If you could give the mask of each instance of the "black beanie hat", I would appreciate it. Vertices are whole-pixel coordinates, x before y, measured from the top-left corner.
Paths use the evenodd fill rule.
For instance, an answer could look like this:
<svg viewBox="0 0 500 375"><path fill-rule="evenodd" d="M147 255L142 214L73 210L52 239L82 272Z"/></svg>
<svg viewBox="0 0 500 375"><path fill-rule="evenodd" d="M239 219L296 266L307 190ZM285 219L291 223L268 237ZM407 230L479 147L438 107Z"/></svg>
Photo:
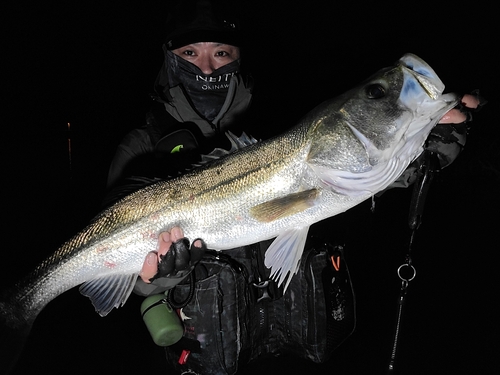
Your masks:
<svg viewBox="0 0 500 375"><path fill-rule="evenodd" d="M168 50L176 49L192 43L203 42L215 42L228 44L239 47L241 43L240 26L238 21L234 15L230 13L230 5L222 1L196 0L182 0L169 16L166 24L167 34L165 44Z"/></svg>

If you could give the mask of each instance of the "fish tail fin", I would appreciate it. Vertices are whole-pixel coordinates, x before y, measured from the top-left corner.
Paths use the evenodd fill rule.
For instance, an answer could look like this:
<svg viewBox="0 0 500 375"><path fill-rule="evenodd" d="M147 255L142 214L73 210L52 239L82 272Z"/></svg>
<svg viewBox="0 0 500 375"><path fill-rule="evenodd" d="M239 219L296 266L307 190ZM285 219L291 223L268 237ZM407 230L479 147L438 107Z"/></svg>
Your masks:
<svg viewBox="0 0 500 375"><path fill-rule="evenodd" d="M10 304L7 302L0 301L0 374L5 375L10 374L13 370L22 352L32 327L33 323L22 319L23 314L22 313L15 304Z"/></svg>

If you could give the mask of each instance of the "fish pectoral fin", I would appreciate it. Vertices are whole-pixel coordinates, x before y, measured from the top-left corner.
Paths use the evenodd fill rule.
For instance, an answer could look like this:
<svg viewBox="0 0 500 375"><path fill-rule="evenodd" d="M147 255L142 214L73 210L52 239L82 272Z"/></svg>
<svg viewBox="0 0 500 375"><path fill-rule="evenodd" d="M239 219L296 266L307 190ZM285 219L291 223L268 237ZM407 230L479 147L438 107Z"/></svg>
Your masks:
<svg viewBox="0 0 500 375"><path fill-rule="evenodd" d="M316 189L311 189L287 195L287 196L274 199L250 208L250 215L260 222L270 222L289 216L299 213L310 207L314 206L315 200L319 195L319 191Z"/></svg>
<svg viewBox="0 0 500 375"><path fill-rule="evenodd" d="M286 280L285 290L286 290L293 276L297 271L299 266L301 257L305 246L309 226L290 229L279 235L272 243L266 251L264 263L266 267L271 268L271 278L277 281L279 286Z"/></svg>
<svg viewBox="0 0 500 375"><path fill-rule="evenodd" d="M113 308L123 306L130 295L133 289L137 279L138 274L126 275L113 275L88 281L81 285L79 289L80 293L90 299L95 308L97 313L102 316L106 316Z"/></svg>

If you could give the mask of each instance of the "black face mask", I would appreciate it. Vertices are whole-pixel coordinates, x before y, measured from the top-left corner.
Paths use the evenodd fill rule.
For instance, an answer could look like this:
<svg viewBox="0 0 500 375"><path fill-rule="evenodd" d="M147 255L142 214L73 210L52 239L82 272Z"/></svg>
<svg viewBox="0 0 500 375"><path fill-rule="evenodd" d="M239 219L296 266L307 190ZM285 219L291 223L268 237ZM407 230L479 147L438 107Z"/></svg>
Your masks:
<svg viewBox="0 0 500 375"><path fill-rule="evenodd" d="M166 61L169 86L174 87L178 85L182 85L197 111L207 119L211 121L217 116L225 101L227 95L231 77L239 71L239 59L225 65L208 75L204 74L197 66L167 50Z"/></svg>

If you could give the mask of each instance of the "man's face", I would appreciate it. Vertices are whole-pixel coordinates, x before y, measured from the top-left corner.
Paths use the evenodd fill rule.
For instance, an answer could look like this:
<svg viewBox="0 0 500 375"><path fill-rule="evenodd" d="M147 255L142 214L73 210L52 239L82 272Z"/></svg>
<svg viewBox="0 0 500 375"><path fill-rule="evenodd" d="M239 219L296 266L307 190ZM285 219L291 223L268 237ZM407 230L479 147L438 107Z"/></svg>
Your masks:
<svg viewBox="0 0 500 375"><path fill-rule="evenodd" d="M172 50L173 53L194 64L204 73L208 75L217 69L238 59L240 54L239 48L231 45L212 42L200 42L191 44Z"/></svg>

